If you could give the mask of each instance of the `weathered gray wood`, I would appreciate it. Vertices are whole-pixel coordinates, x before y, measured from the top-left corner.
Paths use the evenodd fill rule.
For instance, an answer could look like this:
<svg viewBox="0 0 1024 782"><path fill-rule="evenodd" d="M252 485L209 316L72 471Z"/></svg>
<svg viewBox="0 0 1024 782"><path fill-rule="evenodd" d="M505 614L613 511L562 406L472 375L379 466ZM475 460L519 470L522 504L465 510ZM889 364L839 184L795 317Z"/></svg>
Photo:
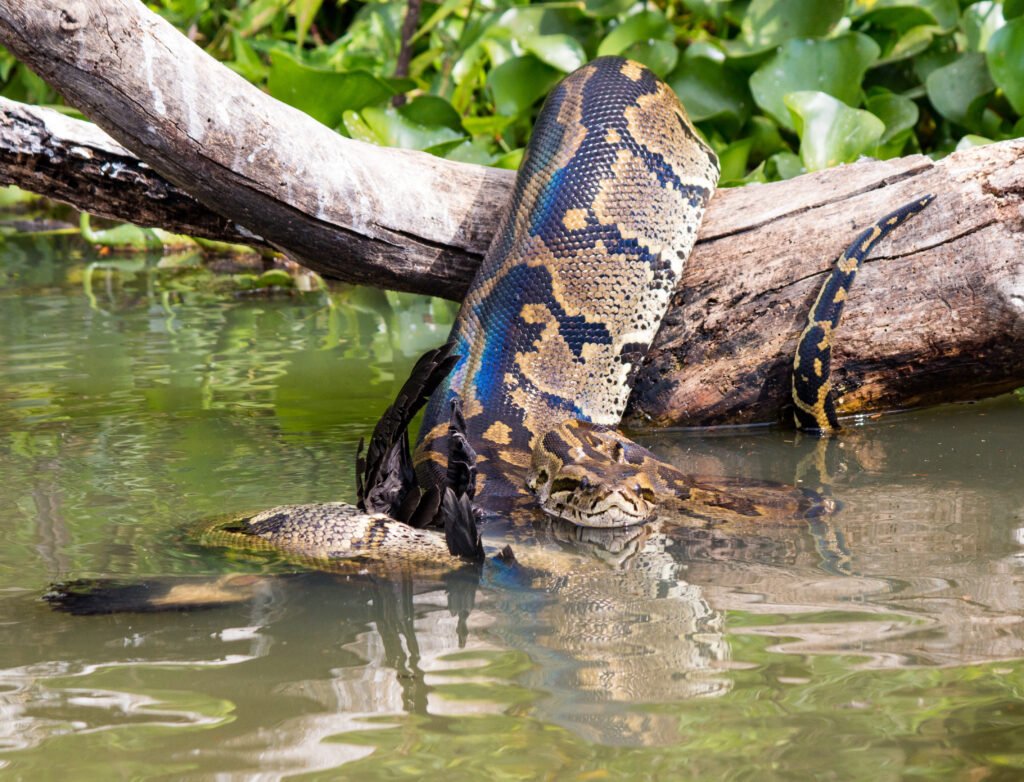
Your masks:
<svg viewBox="0 0 1024 782"><path fill-rule="evenodd" d="M848 389L841 411L870 411L982 396L1024 384L1024 279L1021 196L1024 191L1024 140L961 152L937 163L921 156L883 162L864 162L780 183L719 192L713 200L698 245L646 367L639 375L628 421L634 425L695 425L776 420L788 397L788 363L806 312L829 265L859 228L924 191L938 193L938 201L875 251L854 290L833 359L837 377ZM303 114L275 101L214 61L135 0L6 0L0 6L0 40L149 165L223 217L225 230L249 232L329 277L459 299L482 256L511 185L511 174L399 150L386 150L342 138ZM189 231L172 216L164 227ZM111 208L106 215L136 219Z"/></svg>
<svg viewBox="0 0 1024 782"><path fill-rule="evenodd" d="M389 150L343 138L298 110L276 101L213 59L137 0L6 0L0 4L0 41L125 147L210 208L316 270L336 278L408 291L410 275L428 292L458 299L463 289L452 290L451 277L468 280L487 242L486 219L506 200L511 173L455 163L409 151Z"/></svg>
<svg viewBox="0 0 1024 782"><path fill-rule="evenodd" d="M209 210L184 191L169 182L93 124L70 118L54 110L25 105L0 97L0 184L11 184L67 203L91 214L218 240L263 245L262 241L229 220Z"/></svg>
<svg viewBox="0 0 1024 782"><path fill-rule="evenodd" d="M882 243L869 258L854 286L833 353L833 372L838 386L846 389L839 409L845 413L871 412L994 395L1024 383L1024 139L956 153L938 162L919 156L884 162L863 162L778 183L720 192L712 201L702 235L644 370L636 380L629 421L635 426L775 421L787 401L792 355L808 310L832 262L859 231L884 214L927 192L938 194L937 201Z"/></svg>

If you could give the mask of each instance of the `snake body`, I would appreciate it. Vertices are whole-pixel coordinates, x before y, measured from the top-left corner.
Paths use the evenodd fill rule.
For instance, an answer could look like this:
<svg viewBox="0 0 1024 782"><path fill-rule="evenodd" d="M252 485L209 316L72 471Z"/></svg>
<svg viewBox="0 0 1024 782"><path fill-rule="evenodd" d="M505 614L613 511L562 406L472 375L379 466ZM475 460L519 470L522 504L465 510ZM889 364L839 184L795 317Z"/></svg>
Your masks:
<svg viewBox="0 0 1024 782"><path fill-rule="evenodd" d="M569 76L549 95L536 124L508 208L453 326L451 338L460 360L427 405L416 462L422 482L438 483L445 463L449 403L458 396L464 403L468 438L478 456L480 503L522 494L533 455L546 434L572 420L610 427L618 425L629 397L631 378L653 339L696 238L698 226L718 178L718 159L696 132L673 91L644 66L618 57L600 57ZM650 513L633 513L633 498L621 496L605 506L603 514L580 515L572 520L598 519L600 526L639 522Z"/></svg>
<svg viewBox="0 0 1024 782"><path fill-rule="evenodd" d="M654 337L692 247L719 172L717 157L698 135L672 90L641 64L603 56L567 77L549 96L538 119L505 214L455 322L448 346L426 354L377 426L365 459L359 459L359 507L338 503L279 507L202 525L195 536L205 544L270 551L327 569L361 567L370 559L390 569L451 568L454 554L480 560L485 552L475 526L474 502L485 508L508 509L508 500L525 501L582 526L623 527L643 522L667 502L703 522L718 523L791 521L828 513L829 504L817 495L778 485L684 474L615 430L628 399L632 377ZM829 431L838 427L829 376L832 338L857 267L874 244L931 201L927 195L890 214L863 233L839 259L812 307L794 359L793 394L797 427ZM102 591L56 589L48 599L74 612L77 597L89 592L88 612L105 605ZM423 403L426 407L413 474L408 448L408 425ZM543 570L565 571L570 561L548 562L539 548L526 557L541 557ZM446 536L418 528L440 522Z"/></svg>

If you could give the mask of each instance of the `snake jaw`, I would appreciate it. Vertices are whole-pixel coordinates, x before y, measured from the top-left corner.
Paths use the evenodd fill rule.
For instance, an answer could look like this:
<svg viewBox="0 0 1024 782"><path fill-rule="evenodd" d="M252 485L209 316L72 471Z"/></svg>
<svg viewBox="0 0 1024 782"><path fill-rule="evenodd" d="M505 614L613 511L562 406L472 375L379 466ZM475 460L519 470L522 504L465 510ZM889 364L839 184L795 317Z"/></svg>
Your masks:
<svg viewBox="0 0 1024 782"><path fill-rule="evenodd" d="M656 510L653 493L643 488L634 471L616 464L598 464L596 472L575 463L567 463L552 472L542 468L533 470L527 484L536 492L540 506L544 512L582 527L602 528L631 526L648 522L655 516Z"/></svg>
<svg viewBox="0 0 1024 782"><path fill-rule="evenodd" d="M575 490L563 490L543 497L539 494L541 508L547 513L582 527L605 528L626 527L645 523L655 518L656 506L624 487L603 485L599 487L584 488L577 485Z"/></svg>

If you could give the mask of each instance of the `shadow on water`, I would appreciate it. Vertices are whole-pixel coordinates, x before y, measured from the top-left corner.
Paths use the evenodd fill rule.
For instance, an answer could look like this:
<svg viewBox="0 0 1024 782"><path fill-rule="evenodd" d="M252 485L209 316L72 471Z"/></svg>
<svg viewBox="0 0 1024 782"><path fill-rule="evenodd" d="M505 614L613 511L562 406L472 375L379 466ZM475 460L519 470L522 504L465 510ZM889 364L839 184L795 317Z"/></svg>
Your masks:
<svg viewBox="0 0 1024 782"><path fill-rule="evenodd" d="M835 440L817 441L778 431L660 434L643 443L688 472L794 483L829 492L842 508L832 517L775 526L707 526L672 518L605 540L544 526L537 550L513 564L418 579L294 572L258 558L186 546L172 534L198 517L229 510L352 497L351 461L356 439L367 430L423 347L443 337L451 309L428 300L344 291L311 299L233 299L184 286L182 272L118 270L104 284L105 312L93 308L80 289L80 265L43 258L38 269L8 259L0 301L0 500L8 541L0 557L0 761L24 777L42 774L57 757L91 778L109 769L135 777L263 773L268 778L319 770L361 778L418 777L445 767L451 777L528 777L559 772L645 777L681 768L708 779L780 768L779 779L833 770L835 778L896 778L912 769L928 774L1010 775L1023 756L1019 702L1024 688L1024 408L1014 399L883 418ZM51 612L38 599L48 581L64 577L209 577L235 571L253 574L256 594L246 603L202 612L73 617Z"/></svg>

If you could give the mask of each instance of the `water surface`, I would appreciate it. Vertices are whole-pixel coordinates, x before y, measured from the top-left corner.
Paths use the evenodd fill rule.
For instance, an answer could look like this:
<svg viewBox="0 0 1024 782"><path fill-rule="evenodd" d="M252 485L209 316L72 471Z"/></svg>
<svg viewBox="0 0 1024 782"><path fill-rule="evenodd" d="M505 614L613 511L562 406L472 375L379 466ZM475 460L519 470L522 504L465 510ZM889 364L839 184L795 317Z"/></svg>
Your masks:
<svg viewBox="0 0 1024 782"><path fill-rule="evenodd" d="M58 240L0 245L0 590L0 775L29 779L263 778L445 779L1018 779L1024 771L1024 404L1013 398L891 416L859 426L827 445L780 430L656 434L642 440L670 461L694 472L772 480L825 489L843 508L827 522L742 531L661 524L634 537L575 548L570 562L550 531L551 560L537 572L487 567L482 575L395 580L297 572L268 580L252 603L197 613L74 617L52 612L39 598L54 580L89 577L137 579L287 571L256 557L195 548L180 532L201 516L291 503L354 498L353 453L420 353L443 340L454 311L448 303L355 288L283 298L235 295L200 270L158 267L158 260L96 260Z"/></svg>

